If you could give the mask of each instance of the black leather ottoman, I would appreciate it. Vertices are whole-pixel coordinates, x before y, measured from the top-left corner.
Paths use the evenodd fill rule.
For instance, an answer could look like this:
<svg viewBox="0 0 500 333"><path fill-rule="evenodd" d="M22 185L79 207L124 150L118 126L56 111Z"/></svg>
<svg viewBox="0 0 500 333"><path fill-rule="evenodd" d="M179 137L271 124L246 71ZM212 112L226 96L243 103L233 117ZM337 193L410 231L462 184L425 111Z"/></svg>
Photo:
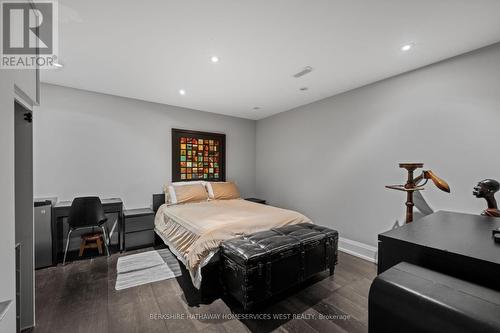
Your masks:
<svg viewBox="0 0 500 333"><path fill-rule="evenodd" d="M277 294L291 288L318 273L328 269L332 275L337 260L338 240L338 232L328 228L310 224L298 224L270 230L226 241L221 244L222 264L222 280L225 291L234 297L242 304L244 309L247 310Z"/></svg>
<svg viewBox="0 0 500 333"><path fill-rule="evenodd" d="M448 332L500 332L500 293L496 291L417 266L403 262L393 267L376 277L371 286L369 296L369 333L382 332L433 332L437 333Z"/></svg>

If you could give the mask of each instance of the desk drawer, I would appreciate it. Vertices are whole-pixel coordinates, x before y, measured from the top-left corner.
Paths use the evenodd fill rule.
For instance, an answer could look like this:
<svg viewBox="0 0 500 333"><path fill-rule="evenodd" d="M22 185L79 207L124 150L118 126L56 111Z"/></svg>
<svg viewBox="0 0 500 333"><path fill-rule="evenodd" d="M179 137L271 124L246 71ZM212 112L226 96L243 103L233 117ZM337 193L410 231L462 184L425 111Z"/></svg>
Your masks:
<svg viewBox="0 0 500 333"><path fill-rule="evenodd" d="M127 233L147 230L154 229L154 215L145 215L147 216L127 217L125 219L125 232Z"/></svg>
<svg viewBox="0 0 500 333"><path fill-rule="evenodd" d="M155 237L155 234L153 230L148 230L144 231L140 231L136 232L128 233L125 234L125 250L128 250L134 248L153 246Z"/></svg>

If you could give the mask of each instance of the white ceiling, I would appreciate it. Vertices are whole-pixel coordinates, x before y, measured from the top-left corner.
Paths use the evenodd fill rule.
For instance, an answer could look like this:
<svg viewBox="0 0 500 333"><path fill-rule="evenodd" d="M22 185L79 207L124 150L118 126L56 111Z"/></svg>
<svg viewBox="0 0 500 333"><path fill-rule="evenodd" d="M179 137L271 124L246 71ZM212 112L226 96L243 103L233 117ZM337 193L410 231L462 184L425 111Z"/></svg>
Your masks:
<svg viewBox="0 0 500 333"><path fill-rule="evenodd" d="M93 91L252 119L259 119L385 78L500 41L500 0L235 0L147 0L59 0L60 32L60 58L65 68L43 72L42 81ZM312 66L314 71L298 80L291 76L306 66ZM401 52L401 46L412 41L416 46L408 52ZM209 60L213 54L221 58L216 65ZM179 89L186 89L186 96L179 95ZM299 91L300 87L308 87L308 91Z"/></svg>

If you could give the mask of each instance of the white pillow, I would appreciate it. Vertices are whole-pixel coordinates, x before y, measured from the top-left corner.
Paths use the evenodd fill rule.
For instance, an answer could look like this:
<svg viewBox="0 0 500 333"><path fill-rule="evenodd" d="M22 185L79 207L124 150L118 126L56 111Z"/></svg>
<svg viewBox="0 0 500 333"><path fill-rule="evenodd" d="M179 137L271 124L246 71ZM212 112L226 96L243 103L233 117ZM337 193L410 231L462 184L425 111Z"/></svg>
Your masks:
<svg viewBox="0 0 500 333"><path fill-rule="evenodd" d="M164 190L165 190L166 198L166 203L169 204L177 204L177 199L175 191L173 187L198 184L201 184L206 187L206 181L186 181L182 182L175 182L167 186Z"/></svg>

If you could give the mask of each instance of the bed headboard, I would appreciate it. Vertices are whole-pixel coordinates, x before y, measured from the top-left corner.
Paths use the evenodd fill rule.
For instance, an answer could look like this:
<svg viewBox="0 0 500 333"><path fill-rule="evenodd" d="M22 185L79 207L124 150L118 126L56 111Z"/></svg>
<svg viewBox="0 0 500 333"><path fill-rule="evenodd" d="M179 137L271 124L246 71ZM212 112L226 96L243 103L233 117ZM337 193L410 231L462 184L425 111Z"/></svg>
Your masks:
<svg viewBox="0 0 500 333"><path fill-rule="evenodd" d="M153 211L156 213L160 207L161 205L165 204L165 193L160 193L162 194L153 194Z"/></svg>

